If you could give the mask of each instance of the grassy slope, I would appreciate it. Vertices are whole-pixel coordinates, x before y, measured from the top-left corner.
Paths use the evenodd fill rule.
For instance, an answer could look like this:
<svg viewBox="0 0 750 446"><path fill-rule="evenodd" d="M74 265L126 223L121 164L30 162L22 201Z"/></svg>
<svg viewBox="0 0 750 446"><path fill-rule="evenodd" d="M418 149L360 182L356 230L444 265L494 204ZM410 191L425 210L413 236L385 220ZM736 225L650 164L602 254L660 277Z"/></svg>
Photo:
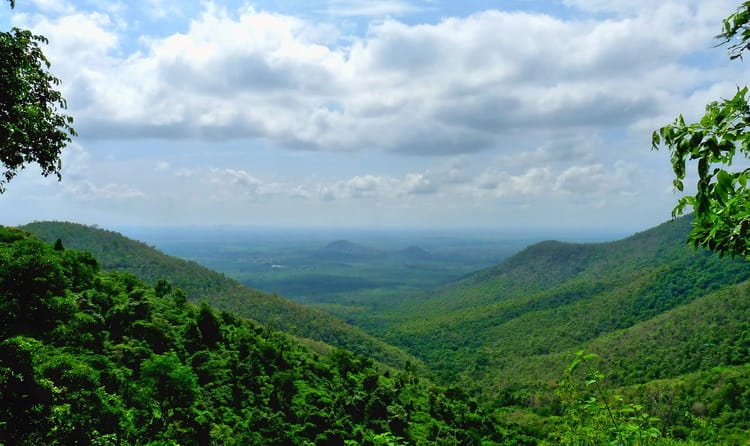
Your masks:
<svg viewBox="0 0 750 446"><path fill-rule="evenodd" d="M116 232L73 223L61 222L34 222L21 228L48 242L53 242L60 237L65 247L91 252L100 262L104 269L129 272L152 285L159 279L169 280L173 285L183 288L192 300L201 299L222 310L230 311L303 338L308 338L363 354L386 364L401 368L407 360L414 364L420 364L414 357L367 334L321 311L299 305L277 296L251 289L225 276L194 263L169 256L143 243L129 239Z"/></svg>

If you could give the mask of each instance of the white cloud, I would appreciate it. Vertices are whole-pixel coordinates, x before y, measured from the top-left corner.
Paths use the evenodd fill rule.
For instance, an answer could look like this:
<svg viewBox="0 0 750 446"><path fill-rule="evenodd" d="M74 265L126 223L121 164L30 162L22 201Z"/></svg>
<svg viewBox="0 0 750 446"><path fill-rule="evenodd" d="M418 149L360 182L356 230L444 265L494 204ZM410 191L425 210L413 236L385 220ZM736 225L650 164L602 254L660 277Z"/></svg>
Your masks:
<svg viewBox="0 0 750 446"><path fill-rule="evenodd" d="M561 173L557 178L555 184L555 190L568 194L583 196L598 196L631 195L635 193L633 189L634 178L637 173L637 165L622 161L616 161L610 171L600 164L573 166Z"/></svg>
<svg viewBox="0 0 750 446"><path fill-rule="evenodd" d="M356 176L345 182L345 188L351 197L365 197L374 195L378 191L388 187L393 180L387 178L370 175L366 175L362 176Z"/></svg>
<svg viewBox="0 0 750 446"><path fill-rule="evenodd" d="M565 5L578 9L567 17L525 12L483 11L435 20L441 14L417 15L435 3L331 1L304 17L270 12L246 6L234 10L206 1L190 22L169 12L172 0L151 0L152 10L98 0L76 3L77 10L54 0L36 0L38 13L14 13L10 21L50 37L46 51L52 62L87 150L75 145L64 152L64 185L69 197L124 203L122 215L147 208L179 213L185 206L198 216L288 215L298 209L345 219L356 213L381 216L395 208L452 209L462 215L528 207L600 206L668 186L668 161L665 153L650 154L650 131L681 114L697 118L706 102L730 94L748 73L746 65L713 63L705 55L723 53L711 47L721 19L735 7L730 2L566 0ZM163 27L140 36L161 14ZM333 21L323 24L311 21L310 16ZM27 187L48 187L49 181L31 184ZM408 15L409 23L393 19Z"/></svg>
<svg viewBox="0 0 750 446"><path fill-rule="evenodd" d="M178 168L178 169L174 171L174 175L179 178L189 178L194 176L195 172L193 169L183 168Z"/></svg>
<svg viewBox="0 0 750 446"><path fill-rule="evenodd" d="M423 174L416 173L412 173L405 176L403 183L404 194L417 194L422 195L435 193L438 189L436 185Z"/></svg>
<svg viewBox="0 0 750 446"><path fill-rule="evenodd" d="M553 177L552 170L546 166L544 167L533 167L520 174L513 175L496 168L490 168L484 171L478 178L476 184L478 192L483 193L489 192L493 196L498 198L509 197L515 197L529 195L536 195L549 190L550 181Z"/></svg>
<svg viewBox="0 0 750 446"><path fill-rule="evenodd" d="M231 12L210 2L184 33L144 39L145 50L118 57L120 34L115 21L106 15L78 13L57 19L38 19L34 26L50 36L55 67L60 69L84 138L262 138L283 147L320 150L385 150L400 153L435 155L470 153L504 146L514 134L540 128L547 138L558 132L595 132L600 128L629 126L658 115L685 90L711 80L702 75L682 80L683 90L674 90L674 73L682 69L682 58L699 46L709 46L716 23L708 24L694 7L667 1L630 17L597 22L589 20L568 21L545 15L488 11L461 18L448 18L436 24L411 26L390 19L370 27L369 33L347 45L322 38L321 26L292 16L264 12L248 7Z"/></svg>
<svg viewBox="0 0 750 446"><path fill-rule="evenodd" d="M62 151L62 177L61 186L64 193L73 200L83 200L87 201L96 200L126 200L146 197L146 194L135 185L118 183L109 180L97 170L98 164L93 158L90 152L78 143L72 143ZM137 181L137 177L132 179Z"/></svg>
<svg viewBox="0 0 750 446"><path fill-rule="evenodd" d="M425 174L429 181L438 184L460 184L465 183L471 179L471 172L469 171L471 163L466 156L460 156L451 158L434 168L429 169Z"/></svg>
<svg viewBox="0 0 750 446"><path fill-rule="evenodd" d="M276 195L282 192L281 187L278 183L264 181L241 169L225 169L211 168L205 174L205 182L212 187L212 192L217 199L232 201L239 199L254 199Z"/></svg>
<svg viewBox="0 0 750 446"><path fill-rule="evenodd" d="M84 178L90 170L90 163L91 155L79 144L75 142L66 147L62 152L62 174L66 179L77 180Z"/></svg>
<svg viewBox="0 0 750 446"><path fill-rule="evenodd" d="M17 25L31 27L35 32L45 36L50 40L50 44L45 48L45 54L65 71L86 68L112 69L96 61L101 58L107 58L108 54L116 49L120 42L116 23L107 14L96 12L83 13L71 10L71 13L52 18L41 16L30 16L18 15Z"/></svg>

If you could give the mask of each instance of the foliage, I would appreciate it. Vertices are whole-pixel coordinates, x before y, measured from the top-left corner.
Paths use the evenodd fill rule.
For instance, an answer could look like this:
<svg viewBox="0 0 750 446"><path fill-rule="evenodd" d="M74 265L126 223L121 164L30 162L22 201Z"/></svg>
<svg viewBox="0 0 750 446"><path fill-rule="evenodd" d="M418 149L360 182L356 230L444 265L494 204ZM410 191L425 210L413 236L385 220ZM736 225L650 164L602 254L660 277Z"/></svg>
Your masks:
<svg viewBox="0 0 750 446"><path fill-rule="evenodd" d="M50 63L41 50L40 45L48 43L45 37L15 27L8 32L0 32L0 162L4 169L0 183L0 193L4 192L6 184L27 164L38 163L44 176L53 174L61 178L61 151L76 133L72 126L73 118L60 112L68 107L66 101L56 89L61 81L49 72ZM10 2L11 9L15 2Z"/></svg>
<svg viewBox="0 0 750 446"><path fill-rule="evenodd" d="M658 418L650 415L641 404L626 403L623 397L618 395L609 396L604 391L601 382L606 376L592 365L592 361L599 357L595 354L578 351L573 361L566 370L557 392L563 404L563 413L559 430L550 434L553 444L570 445L655 445L674 444L670 439L663 438L661 431L657 428ZM583 367L583 375L579 378L575 377L575 372Z"/></svg>
<svg viewBox="0 0 750 446"><path fill-rule="evenodd" d="M731 43L729 49L730 59L734 59L741 58L744 51L749 48L748 44L750 41L750 2L746 1L732 14L723 20L723 31L717 37L723 40L721 44Z"/></svg>
<svg viewBox="0 0 750 446"><path fill-rule="evenodd" d="M746 444L750 425L750 367L743 365L739 366L717 367L705 371L692 373L666 380L659 380L623 389L623 395L648 407L649 411L661 419L662 430L669 432L676 437L705 444L709 443Z"/></svg>
<svg viewBox="0 0 750 446"><path fill-rule="evenodd" d="M747 186L750 169L730 170L738 150L745 158L750 157L750 107L748 103L748 87L738 88L734 97L712 102L706 106L706 112L698 122L688 124L681 114L673 123L663 127L653 133L653 148L657 149L663 144L670 149L672 167L675 175L674 188L683 193L688 161L697 161L698 178L694 195L686 195L679 199L673 211L673 217L683 214L688 207L693 210L695 217L693 228L688 239L691 245L705 247L718 252L750 258L750 245L747 238L750 233L750 190ZM750 47L750 2L745 2L723 22L723 32L717 36L723 43L731 43L729 50L731 59L741 58L743 52Z"/></svg>
<svg viewBox="0 0 750 446"><path fill-rule="evenodd" d="M373 430L372 442L401 444L427 438L439 444L491 442L534 444L544 439L560 441L567 426L574 427L574 416L598 421L580 435L611 437L612 423L602 405L606 400L621 430L651 413L660 420L648 423L662 434L700 443L740 444L749 439L747 397L750 380L716 370L750 363L750 291L748 262L685 247L683 241L692 224L690 218L681 218L620 241L600 244L540 243L502 263L429 295L404 301L397 314L374 313L372 325L365 327L425 359L450 388L432 391L419 363L412 360L403 371L382 373L374 363L366 364L307 339L304 343L337 364L360 383L359 397L347 400L372 419L386 420L387 429ZM229 319L209 305L189 306L176 281L209 273L193 267L165 267L172 262L189 265L109 232L67 224L36 224L28 226L52 243L61 237L63 249L45 248L59 256L81 256L73 248L84 239L111 263L124 268L169 272L175 281L149 279L153 290L126 273L111 275L126 286L131 303L115 305L105 331L112 342L129 346L121 351L122 357L136 357L129 362L133 374L153 355L166 362L172 350L198 379L198 385L219 389L216 377L234 376L235 362L216 361L215 350L234 350L226 328ZM329 386L347 376L336 372L308 381L269 374L270 384L285 391L265 402L279 408L307 406L319 408L323 414L350 388ZM582 349L599 354L607 379L596 378L601 390L576 384L577 399L562 399L556 371L564 368L575 351ZM95 327L96 316L75 313L75 317L54 332L56 339L71 339L81 345L96 346L103 341L86 327ZM57 273L53 262L43 269L48 284L89 283L80 262L68 262ZM176 439L186 415L149 402L147 413L159 415L153 430L171 429ZM259 330L262 336L293 321L302 330L320 330L322 324L288 312L284 319ZM170 304L169 311L190 312L189 321L176 330L167 328L175 320L144 301ZM44 297L40 308L48 314L70 315L70 307ZM16 271L31 271L23 259L34 259L30 253L5 257ZM294 419L317 427L321 419L299 409ZM211 428L214 434L234 438L232 423ZM137 332L149 347L149 354L140 354L131 332ZM297 429L310 441L314 429L275 424L276 428ZM263 313L263 307L249 300L243 314ZM0 239L13 244L20 237L0 231ZM216 407L233 398L226 387ZM739 397L719 390L729 382ZM138 385L159 392L152 379ZM474 431L451 428L459 420ZM339 336L358 339L342 329ZM208 400L199 393L195 404ZM484 432L479 440L469 432ZM344 440L358 445L359 437ZM584 366L578 363L573 372L579 373ZM180 375L189 383L190 373ZM660 443L679 441L661 438ZM350 370L367 371L361 376ZM203 296L191 293L196 301Z"/></svg>
<svg viewBox="0 0 750 446"><path fill-rule="evenodd" d="M692 222L687 216L617 242L594 244L542 242L497 265L426 296L407 299L393 312L374 313L365 329L423 358L444 383L459 384L495 412L496 418L520 422L537 437L545 437L551 430L549 418L559 412L559 401L552 392L558 380L556 370L562 369L576 350L584 349L600 354L609 376L601 383L609 393L612 387L628 386L748 362L750 306L746 282L750 277L750 264L744 260L724 258L705 250L697 251L683 244ZM672 426L682 425L684 437L696 434L705 428L674 417L664 417L659 427L665 432ZM718 420L713 412L705 421L718 424L725 433L742 426L732 418ZM636 404L651 407L639 398L628 398Z"/></svg>
<svg viewBox="0 0 750 446"><path fill-rule="evenodd" d="M690 226L690 219L682 218L620 241L600 244L571 244L547 242L533 246L502 263L421 299L408 299L392 313L375 314L365 329L415 354L450 383L464 374L480 383L481 395L492 399L509 386L554 382L554 371L566 364L565 355L610 334L636 327L726 286L750 279L750 264L744 261L723 258L706 251L695 252L682 242ZM639 341L629 340L622 347L623 374L618 374L619 367L613 367L612 374L628 379L625 384L653 377L653 369L640 361L631 362ZM733 325L725 319L719 331L695 332L695 343L725 339ZM679 339L692 327L707 327L708 320L695 325L694 312L678 325L679 333L669 332L668 340ZM669 347L683 366L694 356L679 357L684 351L663 340L655 339L649 348ZM691 365L704 367L721 364L724 358L707 365L712 355L705 355L706 365L691 360ZM717 305L716 314L729 314L731 310ZM745 314L745 306L735 306L739 314ZM696 369L680 369L683 374ZM649 333L658 329L649 325ZM673 371L668 366L662 373Z"/></svg>
<svg viewBox="0 0 750 446"><path fill-rule="evenodd" d="M0 228L0 302L3 318L0 352L0 444L17 445L112 444L153 445L157 444L234 445L270 444L311 445L449 444L458 445L511 443L528 438L516 428L498 429L476 402L457 389L443 389L428 382L410 365L404 370L383 371L372 360L340 349L321 357L287 335L226 312L219 312L205 303L198 306L186 303L180 289L161 284L159 293L130 274L101 272L91 256L68 249L58 250L17 230Z"/></svg>
<svg viewBox="0 0 750 446"><path fill-rule="evenodd" d="M299 337L311 339L366 355L385 364L398 367L408 361L419 363L414 357L367 334L323 312L291 302L272 293L265 293L245 286L223 275L192 262L168 256L143 243L131 240L114 231L109 231L95 227L63 222L36 222L21 227L47 242L55 242L58 238L65 247L91 252L100 262L103 269L131 273L157 288L157 294L164 293L165 284L158 284L161 279L184 291L189 299L195 301L202 299L213 306L222 310L231 311L277 329L291 333Z"/></svg>

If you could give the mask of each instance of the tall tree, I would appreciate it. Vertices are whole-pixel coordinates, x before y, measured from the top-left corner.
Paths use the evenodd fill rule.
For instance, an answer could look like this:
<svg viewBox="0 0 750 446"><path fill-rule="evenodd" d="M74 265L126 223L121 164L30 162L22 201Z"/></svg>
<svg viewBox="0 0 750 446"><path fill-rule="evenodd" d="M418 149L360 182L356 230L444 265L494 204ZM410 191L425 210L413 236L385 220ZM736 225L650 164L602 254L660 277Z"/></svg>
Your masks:
<svg viewBox="0 0 750 446"><path fill-rule="evenodd" d="M0 162L2 169L0 180L0 193L4 193L6 184L22 169L28 164L37 163L40 167L44 176L54 174L61 180L61 151L76 133L72 126L73 118L61 112L67 108L67 103L60 92L55 89L62 82L49 72L50 63L39 46L48 42L44 36L32 34L30 30L24 30L14 27L8 32L0 32ZM15 5L15 0L9 0L11 10Z"/></svg>
<svg viewBox="0 0 750 446"><path fill-rule="evenodd" d="M698 175L695 195L686 195L680 198L673 211L673 218L693 208L694 216L693 227L689 237L689 243L726 254L750 257L750 190L748 186L749 169L730 169L737 151L746 158L750 157L750 111L748 87L738 87L736 94L730 99L723 99L707 104L705 115L697 122L687 124L681 114L672 124L665 126L653 133L653 148L657 149L663 144L670 149L672 166L675 176L673 183L676 190L683 191L688 161L697 162ZM715 37L721 41L718 46L728 44L730 59L742 59L743 52L750 49L750 1L746 1L733 13L724 20L722 32Z"/></svg>

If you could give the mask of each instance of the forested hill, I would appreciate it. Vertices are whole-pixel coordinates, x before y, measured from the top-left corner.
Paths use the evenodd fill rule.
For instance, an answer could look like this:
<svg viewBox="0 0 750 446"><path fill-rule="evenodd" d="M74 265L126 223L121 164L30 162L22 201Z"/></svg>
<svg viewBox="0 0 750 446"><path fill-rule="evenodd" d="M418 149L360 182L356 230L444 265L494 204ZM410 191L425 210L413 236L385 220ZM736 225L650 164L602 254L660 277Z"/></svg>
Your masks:
<svg viewBox="0 0 750 446"><path fill-rule="evenodd" d="M592 345L598 339L625 329L656 330L658 325L640 325L730 285L741 283L750 277L750 262L739 259L723 258L705 251L697 251L685 245L690 223L689 219L678 219L616 242L592 244L576 244L547 241L530 247L498 265L479 272L459 282L420 299L404 300L403 305L380 317L378 326L365 327L388 342L408 349L449 381L465 373L492 389L521 381L529 383L540 377L550 377L550 370L559 370L573 351ZM626 363L656 353L639 350L641 346L622 337L628 345L608 350L620 352L623 356L606 360ZM644 382L656 376L640 367L624 374L622 384ZM711 314L727 313L721 317L732 318L731 308L715 307ZM708 344L717 341L706 334L703 338ZM671 372L697 371L685 368ZM739 318L748 317L743 308ZM666 371L656 377L668 377Z"/></svg>
<svg viewBox="0 0 750 446"><path fill-rule="evenodd" d="M494 422L461 391L446 391L421 379L413 369L398 372L382 371L372 360L337 349L321 357L289 336L226 312L219 312L204 303L199 306L189 304L183 291L160 283L153 289L129 273L102 272L92 255L44 243L19 230L0 227L0 440L0 444L25 446L50 445L277 445L500 444L510 441L525 445L531 439L516 429Z"/></svg>
<svg viewBox="0 0 750 446"><path fill-rule="evenodd" d="M377 327L366 327L416 354L446 381L448 390L429 384L412 365L386 372L371 360L334 349L319 356L290 336L272 329L285 322L274 318L266 328L232 313L189 304L182 290L156 278L157 270L172 274L176 285L182 274L192 279L208 273L195 264L170 258L112 232L70 224L34 224L28 229L57 227L69 231L46 234L47 241L64 241L46 245L23 232L0 227L0 367L0 382L8 388L0 393L0 444L478 444L679 444L678 437L699 444L746 444L750 436L750 266L745 261L723 258L684 247L685 220L679 220L616 242L590 245L543 242L494 267L481 271L426 298L407 300L397 313L377 315ZM272 306L284 300L253 291L250 308L268 307L301 323L313 323L352 342L361 339L344 325L330 327L286 302L279 310ZM146 274L155 286L148 286L131 274L102 272L93 256L72 250L75 240L84 240L109 262L132 258L118 266ZM579 350L597 353L601 360L580 366L575 374L569 366ZM225 277L212 272L218 290L232 290ZM241 309L244 294L234 300Z"/></svg>
<svg viewBox="0 0 750 446"><path fill-rule="evenodd" d="M497 265L482 270L443 290L432 298L430 305L437 313L529 294L575 280L593 280L620 274L637 273L645 269L662 267L677 262L689 262L711 255L706 252L697 255L693 249L685 245L692 221L691 217L684 217L657 226L621 240L603 243L569 243L550 240L532 245ZM471 295L464 299L454 299L456 293ZM439 303L439 309L433 306Z"/></svg>
<svg viewBox="0 0 750 446"><path fill-rule="evenodd" d="M219 273L210 270L193 262L171 257L141 242L127 238L116 232L70 222L34 222L20 228L51 244L60 238L64 247L89 252L97 259L105 270L126 272L131 273L153 286L160 280L167 280L174 286L182 288L192 300L204 300L217 308L235 313L302 338L308 338L365 355L383 363L401 368L407 361L421 369L420 360L365 333L360 329L347 324L324 312L297 304L278 296L252 289Z"/></svg>
<svg viewBox="0 0 750 446"><path fill-rule="evenodd" d="M615 242L586 244L547 241L535 244L503 262L429 294L416 295L393 309L373 315L371 325L361 324L367 331L418 356L446 382L466 382L482 401L505 415L535 426L555 411L561 373L579 351L597 353L600 358L598 365L606 377L600 384L610 394L625 391L649 411L659 413L661 430L677 432L706 444L744 444L750 436L750 282L750 263L686 246L691 220L683 217Z"/></svg>

